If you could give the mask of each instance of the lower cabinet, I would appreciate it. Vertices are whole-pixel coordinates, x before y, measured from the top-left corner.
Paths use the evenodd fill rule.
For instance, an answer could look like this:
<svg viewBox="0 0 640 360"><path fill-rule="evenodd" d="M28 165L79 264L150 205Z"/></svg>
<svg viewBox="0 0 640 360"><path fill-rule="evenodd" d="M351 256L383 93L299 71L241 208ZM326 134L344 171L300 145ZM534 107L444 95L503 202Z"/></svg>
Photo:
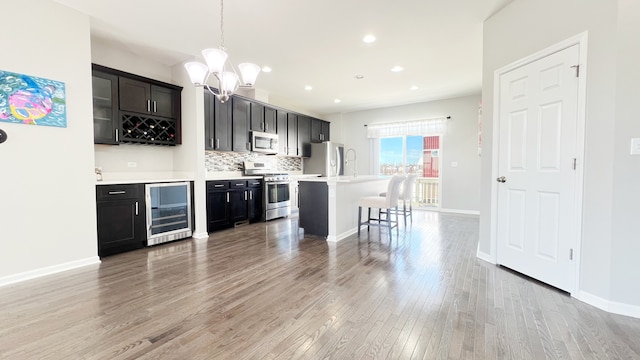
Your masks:
<svg viewBox="0 0 640 360"><path fill-rule="evenodd" d="M146 222L145 213L144 184L125 184L121 185L100 185L96 186L98 255L102 257L136 249L144 247L146 239L145 226Z"/></svg>
<svg viewBox="0 0 640 360"><path fill-rule="evenodd" d="M249 222L261 221L262 217L262 180L217 180L215 181L207 181L207 231L210 232L239 225Z"/></svg>

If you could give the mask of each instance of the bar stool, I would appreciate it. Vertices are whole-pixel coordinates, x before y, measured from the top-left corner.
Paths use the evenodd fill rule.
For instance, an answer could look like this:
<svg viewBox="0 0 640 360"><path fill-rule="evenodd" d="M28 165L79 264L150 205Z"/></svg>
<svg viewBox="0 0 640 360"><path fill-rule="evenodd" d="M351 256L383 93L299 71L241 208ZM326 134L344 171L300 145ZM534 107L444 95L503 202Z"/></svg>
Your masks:
<svg viewBox="0 0 640 360"><path fill-rule="evenodd" d="M405 227L407 223L406 218L409 217L412 223L412 201L415 184L418 174L409 174L406 178L403 183L400 191L399 200L402 200L403 206L402 210L391 210L402 212L404 220ZM384 192L379 195L383 197L388 193ZM409 209L407 211L407 201L409 205Z"/></svg>
<svg viewBox="0 0 640 360"><path fill-rule="evenodd" d="M397 209L401 186L405 179L405 176L401 175L394 175L389 182L387 188L386 196L371 196L360 198L358 202L358 238L360 235L361 225L367 225L368 232L371 226L383 226L387 227L391 241L391 231L393 227L397 227L398 223L398 213ZM362 209L364 207L368 208L368 216L367 221L361 221ZM372 218L371 216L371 208L378 208L378 218ZM395 209L396 219L394 222L391 218L392 209ZM385 218L382 217L386 214Z"/></svg>
<svg viewBox="0 0 640 360"><path fill-rule="evenodd" d="M415 184L416 180L418 176L417 174L409 174L403 184L402 190L400 196L400 200L402 200L403 206L402 210L402 214L404 218L404 225L406 226L407 222L406 220L408 216L412 222L412 201ZM407 211L407 202L410 208Z"/></svg>

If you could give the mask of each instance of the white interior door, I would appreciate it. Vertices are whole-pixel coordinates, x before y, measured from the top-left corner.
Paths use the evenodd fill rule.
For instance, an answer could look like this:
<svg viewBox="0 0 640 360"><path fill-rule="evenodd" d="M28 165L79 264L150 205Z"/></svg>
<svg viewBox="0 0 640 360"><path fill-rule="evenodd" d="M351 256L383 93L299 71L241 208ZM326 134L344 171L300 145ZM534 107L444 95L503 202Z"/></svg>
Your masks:
<svg viewBox="0 0 640 360"><path fill-rule="evenodd" d="M575 161L577 157L577 124L578 84L577 69L573 66L579 64L579 45L575 45L501 75L499 85L499 133L497 221L497 263L566 291L573 289L576 269L573 260L573 249L577 241L577 211L575 206L577 197Z"/></svg>

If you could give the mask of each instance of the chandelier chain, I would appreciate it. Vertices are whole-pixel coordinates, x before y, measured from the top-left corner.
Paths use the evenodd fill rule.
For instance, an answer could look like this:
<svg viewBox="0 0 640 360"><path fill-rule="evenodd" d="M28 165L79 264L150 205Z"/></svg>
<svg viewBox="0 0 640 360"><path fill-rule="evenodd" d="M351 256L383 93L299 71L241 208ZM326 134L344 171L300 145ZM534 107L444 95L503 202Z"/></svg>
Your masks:
<svg viewBox="0 0 640 360"><path fill-rule="evenodd" d="M221 31L221 48L224 49L225 49L224 42L224 18L223 14L224 8L224 0L221 0L220 3L220 15L221 19L220 23Z"/></svg>

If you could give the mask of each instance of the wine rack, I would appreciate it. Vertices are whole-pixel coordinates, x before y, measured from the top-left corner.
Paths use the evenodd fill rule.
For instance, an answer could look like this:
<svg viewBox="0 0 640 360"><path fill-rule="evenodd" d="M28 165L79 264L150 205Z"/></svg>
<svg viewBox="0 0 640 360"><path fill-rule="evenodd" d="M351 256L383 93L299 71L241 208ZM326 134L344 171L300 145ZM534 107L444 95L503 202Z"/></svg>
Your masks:
<svg viewBox="0 0 640 360"><path fill-rule="evenodd" d="M121 137L121 142L145 143L149 144L172 145L176 145L176 124L175 120L147 117L135 114L121 113L122 132Z"/></svg>

